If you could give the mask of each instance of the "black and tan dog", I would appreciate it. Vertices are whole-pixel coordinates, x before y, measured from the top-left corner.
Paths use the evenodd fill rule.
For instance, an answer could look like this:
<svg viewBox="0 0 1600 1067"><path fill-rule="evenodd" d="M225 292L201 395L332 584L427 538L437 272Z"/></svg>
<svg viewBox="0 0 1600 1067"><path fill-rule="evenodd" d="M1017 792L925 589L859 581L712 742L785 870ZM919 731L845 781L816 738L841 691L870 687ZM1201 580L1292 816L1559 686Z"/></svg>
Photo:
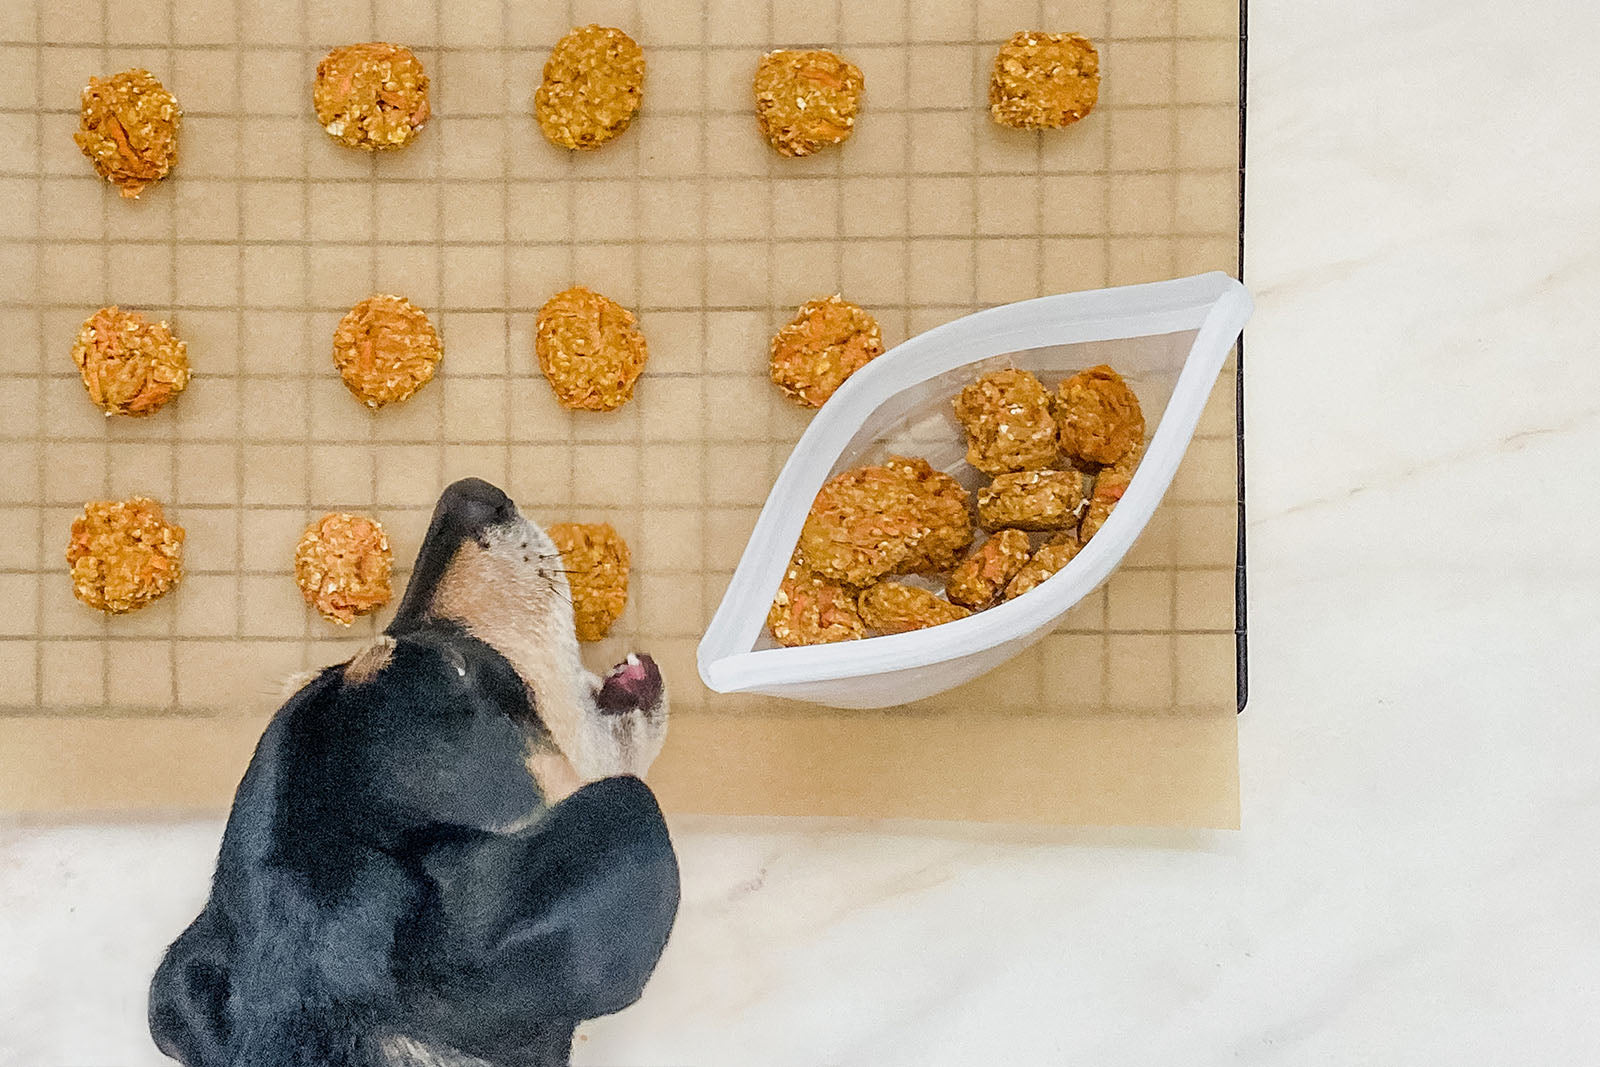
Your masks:
<svg viewBox="0 0 1600 1067"><path fill-rule="evenodd" d="M567 1064L576 1023L623 1008L638 998L665 945L679 901L678 870L664 820L641 775L661 749L668 715L662 678L648 656L631 656L602 680L584 671L579 659L567 582L556 547L498 488L471 479L449 486L440 500L403 601L384 637L346 663L320 671L291 697L268 726L235 796L208 904L168 951L151 985L150 1023L157 1046L189 1067L526 1067Z"/></svg>

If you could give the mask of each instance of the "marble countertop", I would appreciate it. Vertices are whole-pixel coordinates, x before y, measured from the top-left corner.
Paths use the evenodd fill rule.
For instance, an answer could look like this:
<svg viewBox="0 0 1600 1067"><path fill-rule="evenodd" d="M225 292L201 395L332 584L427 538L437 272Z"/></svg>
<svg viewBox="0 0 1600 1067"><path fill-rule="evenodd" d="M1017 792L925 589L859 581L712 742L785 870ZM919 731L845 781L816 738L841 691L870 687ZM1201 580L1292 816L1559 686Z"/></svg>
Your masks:
<svg viewBox="0 0 1600 1067"><path fill-rule="evenodd" d="M1600 91L1584 4L1546 0L1507 11L1474 3L1414 0L1398 5L1253 4L1250 22L1247 276L1260 308L1247 333L1251 703L1240 724L1244 830L1219 834L679 819L673 827L687 875L684 906L668 954L640 1005L585 1028L575 1059L583 1064L1124 1064L1583 1063L1600 1056L1600 866L1593 859L1600 828L1600 623L1593 487L1600 472L1599 286L1600 134L1590 107ZM0 897L0 1063L40 1066L164 1064L143 1034L144 981L160 944L193 915L215 851L215 822L137 831L82 826L5 831Z"/></svg>

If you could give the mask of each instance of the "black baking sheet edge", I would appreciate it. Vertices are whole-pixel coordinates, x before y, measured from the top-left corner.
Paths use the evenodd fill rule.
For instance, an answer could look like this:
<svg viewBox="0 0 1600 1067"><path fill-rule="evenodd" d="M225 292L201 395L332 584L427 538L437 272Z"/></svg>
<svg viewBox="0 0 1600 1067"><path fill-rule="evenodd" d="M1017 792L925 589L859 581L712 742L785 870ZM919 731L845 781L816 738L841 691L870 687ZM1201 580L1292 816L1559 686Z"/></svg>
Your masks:
<svg viewBox="0 0 1600 1067"><path fill-rule="evenodd" d="M1242 714L1248 701L1248 667L1245 466L1244 337L1242 332L1236 347L1236 452L1238 497L1237 502L1238 528L1237 532L1235 628L1236 648L1236 687L1237 711ZM1248 50L1247 45L1248 0L1240 0L1238 61L1239 67L1238 204L1238 266L1240 280L1244 279L1245 259L1244 225Z"/></svg>

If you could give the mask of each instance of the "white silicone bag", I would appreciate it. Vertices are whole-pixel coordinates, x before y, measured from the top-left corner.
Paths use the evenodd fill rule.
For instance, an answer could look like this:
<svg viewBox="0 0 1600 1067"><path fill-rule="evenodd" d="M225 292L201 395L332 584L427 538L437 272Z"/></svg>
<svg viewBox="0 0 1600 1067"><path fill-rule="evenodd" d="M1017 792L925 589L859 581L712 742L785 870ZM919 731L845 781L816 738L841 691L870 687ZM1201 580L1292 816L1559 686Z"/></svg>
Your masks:
<svg viewBox="0 0 1600 1067"><path fill-rule="evenodd" d="M1220 272L1165 282L1045 297L977 312L906 341L854 374L818 412L775 481L721 603L698 648L698 668L704 682L714 691L762 693L847 708L876 708L910 702L949 689L1001 664L1047 634L1064 613L1107 578L1139 536L1169 485L1195 430L1213 384L1253 307L1243 285ZM974 489L986 480L964 463L964 441L950 402L962 386L986 371L1009 365L1035 371L1050 387L1069 373L1106 362L1124 375L1138 394L1152 437L1130 486L1102 528L1068 566L1029 593L961 620L909 633L797 648L777 647L765 629L766 616L814 496L833 474L898 453L922 457Z"/></svg>

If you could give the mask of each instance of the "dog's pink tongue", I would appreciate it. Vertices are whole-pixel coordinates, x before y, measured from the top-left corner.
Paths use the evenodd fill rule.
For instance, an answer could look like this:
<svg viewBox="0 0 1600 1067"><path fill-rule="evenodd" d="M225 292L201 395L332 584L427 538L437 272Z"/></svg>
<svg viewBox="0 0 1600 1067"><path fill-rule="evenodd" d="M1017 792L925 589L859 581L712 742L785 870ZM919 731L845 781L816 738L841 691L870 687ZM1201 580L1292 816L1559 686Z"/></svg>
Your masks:
<svg viewBox="0 0 1600 1067"><path fill-rule="evenodd" d="M649 654L630 654L624 662L616 666L608 673L597 696L597 703L601 711L618 714L651 707L660 699L663 685L659 670Z"/></svg>

